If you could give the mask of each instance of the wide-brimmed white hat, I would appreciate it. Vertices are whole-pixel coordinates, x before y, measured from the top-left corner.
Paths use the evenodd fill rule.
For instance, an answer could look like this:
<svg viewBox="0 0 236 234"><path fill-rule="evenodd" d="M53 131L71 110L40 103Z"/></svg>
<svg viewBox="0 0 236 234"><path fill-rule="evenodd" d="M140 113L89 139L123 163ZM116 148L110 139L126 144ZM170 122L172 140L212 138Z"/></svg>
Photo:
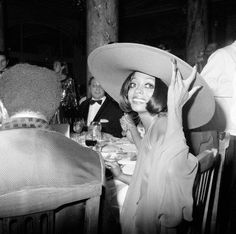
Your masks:
<svg viewBox="0 0 236 234"><path fill-rule="evenodd" d="M115 43L99 47L91 52L88 58L88 66L92 75L95 77L107 93L118 102L120 98L120 90L123 83L130 73L137 71L145 73L162 79L165 84L169 86L171 78L172 70L171 58L176 59L178 67L184 79L186 79L192 73L192 67L182 60L169 52L154 47L133 43ZM211 91L206 83L198 73L193 85L194 86L203 86L192 99L185 105L183 119L189 129L197 128L207 123L213 116L215 109L215 103L213 95Z"/></svg>

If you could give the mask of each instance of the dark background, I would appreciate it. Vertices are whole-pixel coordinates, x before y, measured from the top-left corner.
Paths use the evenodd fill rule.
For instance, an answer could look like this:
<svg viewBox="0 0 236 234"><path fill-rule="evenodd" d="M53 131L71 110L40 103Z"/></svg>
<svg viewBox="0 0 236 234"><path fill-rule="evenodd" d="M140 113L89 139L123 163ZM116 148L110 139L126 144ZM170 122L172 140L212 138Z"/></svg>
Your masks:
<svg viewBox="0 0 236 234"><path fill-rule="evenodd" d="M86 84L86 5L85 0L7 0L4 2L5 32L5 43L10 56L10 65L19 62L27 62L52 68L52 62L57 58L62 58L68 62L70 74L78 84ZM163 45L173 53L185 60L185 53L187 6L187 0L119 0L119 42L136 42L159 47ZM209 42L213 41L223 46L231 37L236 31L236 0L209 0L208 8L209 24Z"/></svg>

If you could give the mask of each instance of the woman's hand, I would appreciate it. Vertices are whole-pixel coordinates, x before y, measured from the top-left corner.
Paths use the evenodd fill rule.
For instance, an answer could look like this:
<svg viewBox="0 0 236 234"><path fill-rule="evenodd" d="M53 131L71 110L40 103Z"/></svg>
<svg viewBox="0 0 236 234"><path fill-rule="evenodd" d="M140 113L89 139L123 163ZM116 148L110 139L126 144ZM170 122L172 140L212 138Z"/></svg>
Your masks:
<svg viewBox="0 0 236 234"><path fill-rule="evenodd" d="M130 184L130 183L132 176L133 175L128 175L123 173L119 164L115 161L105 161L105 164L106 168L110 169L113 174L114 178L117 179L126 184Z"/></svg>
<svg viewBox="0 0 236 234"><path fill-rule="evenodd" d="M121 127L123 131L122 130L122 134L123 136L127 136L127 137L132 143L133 141L133 140L130 132L132 128L135 128L136 130L136 127L134 123L133 122L133 121L129 115L130 114L124 114L120 120Z"/></svg>
<svg viewBox="0 0 236 234"><path fill-rule="evenodd" d="M116 161L105 161L105 164L106 168L110 169L112 173L115 178L120 179L118 178L122 175L122 171L119 165Z"/></svg>
<svg viewBox="0 0 236 234"><path fill-rule="evenodd" d="M197 70L196 66L193 67L193 71L192 72L188 78L184 80L177 66L177 64L176 59L172 60L172 76L170 85L168 91L168 112L174 110L182 110L182 109L184 105L200 87L201 86L196 86L189 90L190 86L195 79L196 78Z"/></svg>
<svg viewBox="0 0 236 234"><path fill-rule="evenodd" d="M124 114L120 120L121 128L122 126L123 131L125 131L125 132L129 130L133 127L135 127L135 123L134 125L133 121L129 115L130 114L125 113L127 114Z"/></svg>
<svg viewBox="0 0 236 234"><path fill-rule="evenodd" d="M182 109L185 104L201 86L196 86L189 90L190 86L195 79L196 77L197 71L196 66L194 67L192 72L188 78L184 80L177 66L176 61L177 60L173 60L172 63L172 76L170 85L168 91L168 122L166 134L167 139L174 131L182 129Z"/></svg>
<svg viewBox="0 0 236 234"><path fill-rule="evenodd" d="M140 146L140 142L141 138L140 133L139 133L137 128L129 114L124 114L120 120L121 126L123 130L122 133L122 135L127 137L130 142L135 144L138 148Z"/></svg>

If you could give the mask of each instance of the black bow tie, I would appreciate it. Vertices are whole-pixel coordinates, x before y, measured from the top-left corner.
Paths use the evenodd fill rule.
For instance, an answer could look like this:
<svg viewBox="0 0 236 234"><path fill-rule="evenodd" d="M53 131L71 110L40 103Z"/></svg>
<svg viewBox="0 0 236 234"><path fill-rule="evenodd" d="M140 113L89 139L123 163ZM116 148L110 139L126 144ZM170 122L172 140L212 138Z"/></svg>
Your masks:
<svg viewBox="0 0 236 234"><path fill-rule="evenodd" d="M90 101L90 105L92 105L96 103L98 103L100 106L102 104L102 100L95 100L91 99Z"/></svg>

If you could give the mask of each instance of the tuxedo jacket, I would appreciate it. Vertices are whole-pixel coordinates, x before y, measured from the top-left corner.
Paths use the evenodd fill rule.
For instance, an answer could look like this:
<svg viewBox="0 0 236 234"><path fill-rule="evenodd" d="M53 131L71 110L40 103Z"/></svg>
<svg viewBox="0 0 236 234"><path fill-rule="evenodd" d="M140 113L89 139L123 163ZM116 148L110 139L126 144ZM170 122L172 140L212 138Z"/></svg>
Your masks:
<svg viewBox="0 0 236 234"><path fill-rule="evenodd" d="M120 123L120 118L122 117L123 113L118 104L114 100L107 96L93 120L94 121L100 121L101 119L105 119L109 121L106 123L102 123L102 132L108 133L116 137L122 137L122 133L121 135L122 129ZM79 107L79 114L80 118L83 118L87 123L87 120L91 98L90 98L81 103Z"/></svg>

